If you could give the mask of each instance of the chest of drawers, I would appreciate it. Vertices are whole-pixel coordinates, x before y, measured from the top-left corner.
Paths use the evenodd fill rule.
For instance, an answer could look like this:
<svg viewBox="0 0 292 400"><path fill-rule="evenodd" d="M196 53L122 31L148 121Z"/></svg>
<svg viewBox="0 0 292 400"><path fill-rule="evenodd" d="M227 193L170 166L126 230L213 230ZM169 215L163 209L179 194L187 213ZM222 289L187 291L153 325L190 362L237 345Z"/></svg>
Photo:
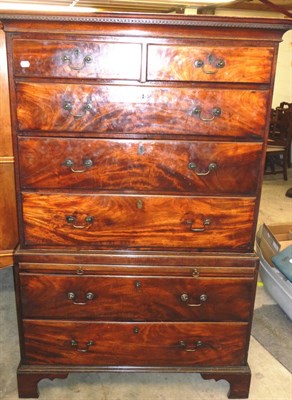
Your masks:
<svg viewBox="0 0 292 400"><path fill-rule="evenodd" d="M37 384L43 378L65 378L69 372L124 371L198 372L206 379L226 379L230 384L229 398L248 398L251 375L247 359L258 264L253 248L278 44L284 32L292 26L291 21L230 18L108 14L77 16L6 15L0 15L6 32L9 64L11 105L16 165L20 242L15 258L15 277L21 349L21 359L18 374L19 397L38 397Z"/></svg>

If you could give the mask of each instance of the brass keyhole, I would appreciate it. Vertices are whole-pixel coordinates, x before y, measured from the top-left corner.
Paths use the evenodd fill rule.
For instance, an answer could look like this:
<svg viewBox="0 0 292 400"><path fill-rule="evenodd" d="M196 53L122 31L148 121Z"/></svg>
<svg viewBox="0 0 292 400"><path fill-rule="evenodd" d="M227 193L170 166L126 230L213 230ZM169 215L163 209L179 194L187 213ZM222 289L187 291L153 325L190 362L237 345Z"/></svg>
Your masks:
<svg viewBox="0 0 292 400"><path fill-rule="evenodd" d="M141 281L135 281L135 283L134 284L136 289L140 289L142 285Z"/></svg>
<svg viewBox="0 0 292 400"><path fill-rule="evenodd" d="M141 200L137 200L137 201L136 205L138 209L142 209L143 205L143 201Z"/></svg>
<svg viewBox="0 0 292 400"><path fill-rule="evenodd" d="M143 155L145 151L144 145L143 144L139 144L138 149L138 153L139 155Z"/></svg>

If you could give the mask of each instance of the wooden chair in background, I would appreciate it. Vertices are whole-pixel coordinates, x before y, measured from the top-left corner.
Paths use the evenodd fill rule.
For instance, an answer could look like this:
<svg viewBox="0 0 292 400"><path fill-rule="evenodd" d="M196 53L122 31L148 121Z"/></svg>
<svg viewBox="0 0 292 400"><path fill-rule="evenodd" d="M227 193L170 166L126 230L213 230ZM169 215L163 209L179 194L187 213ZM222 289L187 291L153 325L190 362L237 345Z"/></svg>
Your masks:
<svg viewBox="0 0 292 400"><path fill-rule="evenodd" d="M282 102L278 108L272 110L271 117L270 127L266 157L265 174L277 174L282 173L284 180L288 180L287 173L288 167L291 167L291 149L292 127L292 103Z"/></svg>

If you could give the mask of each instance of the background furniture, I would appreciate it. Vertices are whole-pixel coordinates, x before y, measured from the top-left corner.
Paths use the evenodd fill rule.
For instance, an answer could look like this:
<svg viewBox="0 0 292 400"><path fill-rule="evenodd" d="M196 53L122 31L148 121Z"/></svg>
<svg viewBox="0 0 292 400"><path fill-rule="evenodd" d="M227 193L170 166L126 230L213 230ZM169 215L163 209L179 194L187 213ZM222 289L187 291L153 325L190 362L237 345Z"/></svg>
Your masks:
<svg viewBox="0 0 292 400"><path fill-rule="evenodd" d="M266 157L266 165L265 174L274 174L283 173L284 180L287 180L287 168L291 166L291 149L292 127L292 104L290 103L283 102L276 109L272 110Z"/></svg>
<svg viewBox="0 0 292 400"><path fill-rule="evenodd" d="M1 92L0 101L0 173L0 233L0 268L13 265L13 253L18 241L17 224L16 209L15 190L14 167L14 160L12 146L11 126L10 117L9 97L6 54L5 37L4 33L1 29L1 22L0 25L0 94Z"/></svg>
<svg viewBox="0 0 292 400"><path fill-rule="evenodd" d="M21 361L18 371L19 397L38 397L37 384L43 378L64 378L72 371L129 371L200 372L204 379L226 379L230 384L229 398L244 398L248 396L251 375L247 359L258 264L253 248L263 171L266 130L278 44L284 31L292 27L291 22L285 20L112 14L77 16L8 15L1 15L7 35L14 140L15 144L20 245L15 255L15 275L21 348Z"/></svg>

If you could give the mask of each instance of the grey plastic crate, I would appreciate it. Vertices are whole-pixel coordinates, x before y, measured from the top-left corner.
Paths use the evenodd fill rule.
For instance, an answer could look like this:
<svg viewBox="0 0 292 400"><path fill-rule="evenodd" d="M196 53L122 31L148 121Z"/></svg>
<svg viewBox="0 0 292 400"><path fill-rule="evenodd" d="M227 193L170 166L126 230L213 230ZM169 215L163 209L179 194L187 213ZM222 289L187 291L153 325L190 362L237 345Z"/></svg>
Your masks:
<svg viewBox="0 0 292 400"><path fill-rule="evenodd" d="M292 321L292 283L275 267L271 267L269 263L264 259L260 246L257 240L256 246L258 255L260 259L260 267L259 272L265 288L268 292L279 305L286 314Z"/></svg>

